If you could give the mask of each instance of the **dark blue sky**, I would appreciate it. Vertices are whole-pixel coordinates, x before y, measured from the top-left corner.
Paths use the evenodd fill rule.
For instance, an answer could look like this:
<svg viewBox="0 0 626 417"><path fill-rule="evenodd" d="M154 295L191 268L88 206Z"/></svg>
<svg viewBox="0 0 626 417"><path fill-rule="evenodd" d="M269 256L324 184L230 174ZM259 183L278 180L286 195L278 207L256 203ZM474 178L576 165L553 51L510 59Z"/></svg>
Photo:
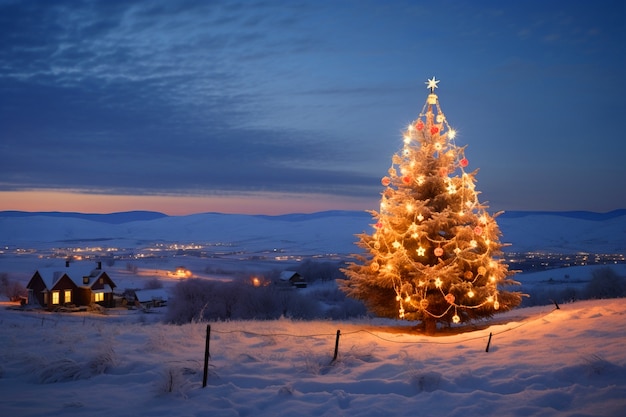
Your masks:
<svg viewBox="0 0 626 417"><path fill-rule="evenodd" d="M457 145L468 145L466 153L473 168L479 168L477 188L493 210L609 210L626 207L626 139L621 127L625 116L625 1L280 1L22 1L0 0L0 209L65 210L59 205L69 191L87 206L76 211L117 211L100 205L104 195L110 201L127 201L120 209L148 209L173 212L227 211L236 212L280 212L375 208L392 155L402 146L401 131L419 114L428 92L424 81L434 76L441 80L437 93L449 123L458 130Z"/></svg>

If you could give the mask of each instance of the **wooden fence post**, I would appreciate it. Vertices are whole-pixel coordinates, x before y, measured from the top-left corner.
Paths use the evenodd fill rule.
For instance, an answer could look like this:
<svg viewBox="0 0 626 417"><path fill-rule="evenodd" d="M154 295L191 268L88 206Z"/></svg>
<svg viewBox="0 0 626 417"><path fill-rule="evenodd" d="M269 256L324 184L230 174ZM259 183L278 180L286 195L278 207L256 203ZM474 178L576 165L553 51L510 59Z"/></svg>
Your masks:
<svg viewBox="0 0 626 417"><path fill-rule="evenodd" d="M334 354L333 358L331 362L334 362L337 358L338 354L338 350L340 334L340 330L337 330L336 334L336 338Z"/></svg>
<svg viewBox="0 0 626 417"><path fill-rule="evenodd" d="M204 359L203 386L202 384L203 388L206 387L207 383L208 373L208 364L210 355L209 351L210 341L210 332L211 328L210 325L207 325L206 332L205 350Z"/></svg>
<svg viewBox="0 0 626 417"><path fill-rule="evenodd" d="M490 332L487 345L486 348L485 352L489 352L490 343L492 338L492 333Z"/></svg>

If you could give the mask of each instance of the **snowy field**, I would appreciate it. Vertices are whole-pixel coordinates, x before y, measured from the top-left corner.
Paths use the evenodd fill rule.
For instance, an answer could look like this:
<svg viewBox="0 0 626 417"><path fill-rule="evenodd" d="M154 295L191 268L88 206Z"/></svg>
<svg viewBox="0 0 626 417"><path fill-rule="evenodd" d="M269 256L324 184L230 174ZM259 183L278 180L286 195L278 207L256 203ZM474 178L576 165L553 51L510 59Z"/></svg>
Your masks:
<svg viewBox="0 0 626 417"><path fill-rule="evenodd" d="M16 304L0 303L0 416L334 416L626 416L626 304L623 299L572 302L516 309L462 331L450 331L433 338L414 333L411 323L377 319L343 321L240 321L184 324L179 326L163 324L164 309L152 309L150 313L115 308L103 316L90 313L65 314L15 310ZM42 216L14 218L0 216L0 272L25 285L37 268L63 265L63 255L84 256L83 262L93 264L93 255L114 247L122 258L106 268L120 288L142 288L147 280L158 278L167 289L181 280L171 274L181 264L193 271L195 278L229 280L236 274L255 273L262 270L295 268L304 259L335 260L355 251L353 234L368 230L369 218L358 213L335 212L315 215L265 216L230 216L211 214L109 223L91 220ZM600 220L540 214L499 220L506 241L517 251L626 253L626 215ZM584 287L599 265L548 270L516 276L525 291ZM202 388L206 327L211 325L210 356L207 386ZM626 264L610 266L619 276L626 276ZM337 329L340 333L337 359L333 361ZM177 245L191 250L180 252Z"/></svg>
<svg viewBox="0 0 626 417"><path fill-rule="evenodd" d="M548 306L518 309L477 325L472 332L430 337L412 334L408 323L373 320L342 322L255 321L211 323L210 356L207 386L202 388L206 322L176 326L157 323L158 315L133 311L105 316L24 312L0 309L0 402L3 416L330 416L623 416L626 412L626 351L623 345L626 332L626 303L621 299L578 302L564 305L558 310ZM341 330L337 359L332 362L337 330ZM488 351L489 334L493 335Z"/></svg>

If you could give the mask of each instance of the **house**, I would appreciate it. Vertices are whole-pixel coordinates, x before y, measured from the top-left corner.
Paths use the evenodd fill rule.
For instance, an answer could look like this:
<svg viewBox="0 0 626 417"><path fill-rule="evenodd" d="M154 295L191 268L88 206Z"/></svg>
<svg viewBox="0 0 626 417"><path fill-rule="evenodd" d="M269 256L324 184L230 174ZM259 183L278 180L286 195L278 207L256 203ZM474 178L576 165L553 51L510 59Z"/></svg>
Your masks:
<svg viewBox="0 0 626 417"><path fill-rule="evenodd" d="M114 307L113 290L116 286L110 277L101 267L101 262L97 263L96 268L88 268L83 264L71 264L67 260L64 268L43 268L36 271L27 285L28 295L27 306L54 309L65 307L88 306L94 304L98 304L104 307Z"/></svg>
<svg viewBox="0 0 626 417"><path fill-rule="evenodd" d="M113 295L113 290L116 286L115 284L107 273L101 269L101 263L98 261L98 267L92 270L87 274L79 276L83 285L79 285L78 292L78 305L88 305L97 304L108 308L115 307L115 301Z"/></svg>
<svg viewBox="0 0 626 417"><path fill-rule="evenodd" d="M306 280L299 274L297 272L293 271L286 270L281 273L279 277L281 284L286 285L292 286L296 288L306 288L307 284Z"/></svg>
<svg viewBox="0 0 626 417"><path fill-rule="evenodd" d="M38 306L46 308L53 308L57 306L69 305L75 302L75 298L77 294L77 286L67 273L62 271L51 271L37 270L27 285L28 295L27 306Z"/></svg>
<svg viewBox="0 0 626 417"><path fill-rule="evenodd" d="M168 294L166 290L162 288L157 289L152 289L136 290L134 293L134 305L143 309L149 309L155 307L161 307L166 306L168 299Z"/></svg>

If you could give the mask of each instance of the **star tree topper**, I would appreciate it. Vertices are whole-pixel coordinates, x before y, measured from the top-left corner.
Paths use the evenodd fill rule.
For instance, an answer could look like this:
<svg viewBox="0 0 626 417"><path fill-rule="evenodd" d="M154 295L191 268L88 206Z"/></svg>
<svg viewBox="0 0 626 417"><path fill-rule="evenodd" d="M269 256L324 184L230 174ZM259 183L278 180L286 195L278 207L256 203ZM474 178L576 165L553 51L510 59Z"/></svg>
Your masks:
<svg viewBox="0 0 626 417"><path fill-rule="evenodd" d="M434 76L432 79L430 79L426 82L427 86L431 91L431 94L434 93L434 90L439 87L437 85L440 81L441 80L436 80Z"/></svg>

